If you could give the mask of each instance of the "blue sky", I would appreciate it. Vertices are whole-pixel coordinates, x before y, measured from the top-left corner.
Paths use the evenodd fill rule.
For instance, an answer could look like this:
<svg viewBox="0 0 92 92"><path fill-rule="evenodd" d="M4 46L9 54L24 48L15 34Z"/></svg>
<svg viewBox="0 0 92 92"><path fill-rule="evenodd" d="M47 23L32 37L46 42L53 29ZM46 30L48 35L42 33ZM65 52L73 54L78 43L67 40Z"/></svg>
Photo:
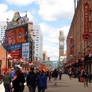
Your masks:
<svg viewBox="0 0 92 92"><path fill-rule="evenodd" d="M74 11L74 0L0 0L0 20L2 21L6 21L6 18L9 18L11 20L13 16L14 12L19 11L21 15L24 15L26 10L28 15L28 16L30 20L32 20L36 22L36 24L39 24L41 28L43 35L43 50L46 50L47 51L47 55L52 59L50 60L58 60L59 48L58 49L59 45L58 39L59 33L59 31L62 30L64 31L65 39L66 39L69 29L72 19ZM66 48L65 49L66 51Z"/></svg>

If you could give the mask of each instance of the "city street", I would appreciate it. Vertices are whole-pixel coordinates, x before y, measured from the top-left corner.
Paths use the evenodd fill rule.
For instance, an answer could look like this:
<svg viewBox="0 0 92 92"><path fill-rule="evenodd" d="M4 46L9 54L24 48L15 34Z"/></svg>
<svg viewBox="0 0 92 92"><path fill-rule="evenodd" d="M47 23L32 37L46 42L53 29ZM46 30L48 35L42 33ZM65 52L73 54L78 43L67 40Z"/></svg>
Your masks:
<svg viewBox="0 0 92 92"><path fill-rule="evenodd" d="M37 92L39 91L43 92L45 88L48 88L44 91L47 92L92 92L92 0L0 0L0 92L5 92L9 91L14 92L26 92L33 91ZM57 79L53 79L58 77L58 75L60 76L61 80ZM47 75L50 79L51 75L53 77L51 80L47 79ZM69 76L65 74L62 73L66 73L70 75ZM36 84L38 87L37 89ZM79 78L74 78L77 77ZM83 87L86 86L88 87Z"/></svg>
<svg viewBox="0 0 92 92"><path fill-rule="evenodd" d="M73 78L70 80L67 75L64 75L62 76L62 80L60 81L60 80L58 80L56 81L56 86L54 85L55 84L55 81L48 81L48 88L46 89L46 92L92 92L92 83L91 84L90 83L88 88L84 88L84 86L83 83L80 83L80 82L79 83L77 79ZM26 88L24 92L28 92L28 89L25 87ZM38 92L38 91L35 91ZM37 90L37 89L36 90Z"/></svg>
<svg viewBox="0 0 92 92"><path fill-rule="evenodd" d="M84 87L83 83L78 82L78 80L74 78L73 78L70 80L67 75L63 75L62 78L62 80L61 81L57 79L56 84L57 85L53 85L55 84L55 81L51 80L52 81L48 81L48 89L47 87L46 92L92 92L92 83L90 83L88 88L84 88ZM3 84L0 84L0 92L4 92L4 89ZM27 86L25 86L25 88L24 92L29 92ZM36 92L39 92L37 90L36 88Z"/></svg>

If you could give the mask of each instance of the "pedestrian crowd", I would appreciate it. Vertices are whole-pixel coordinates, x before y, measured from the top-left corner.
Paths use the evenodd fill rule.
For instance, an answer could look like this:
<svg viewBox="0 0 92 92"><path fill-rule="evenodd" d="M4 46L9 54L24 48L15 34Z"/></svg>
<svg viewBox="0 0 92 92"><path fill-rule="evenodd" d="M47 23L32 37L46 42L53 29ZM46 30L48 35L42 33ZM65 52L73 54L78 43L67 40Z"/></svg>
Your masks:
<svg viewBox="0 0 92 92"><path fill-rule="evenodd" d="M84 87L88 87L88 84L92 82L92 74L89 74L87 70L88 69L83 69L85 68L81 69L80 72L78 69L78 71L71 69L67 71L65 71L66 75L67 73L71 81L71 78L78 78L79 83L80 82L84 82Z"/></svg>
<svg viewBox="0 0 92 92"><path fill-rule="evenodd" d="M52 77L55 81L58 77L59 75L59 78L61 81L62 71L56 69L52 71L48 70L49 71L40 70L36 70L32 67L31 67L29 72L23 72L21 68L17 67L16 69L12 69L12 70L11 72L7 71L4 75L3 79L3 83L5 90L5 92L23 92L25 87L24 83L25 84L26 83L29 90L29 92L35 92L37 87L38 91L39 92L45 92L45 91L47 88L47 78L50 82Z"/></svg>

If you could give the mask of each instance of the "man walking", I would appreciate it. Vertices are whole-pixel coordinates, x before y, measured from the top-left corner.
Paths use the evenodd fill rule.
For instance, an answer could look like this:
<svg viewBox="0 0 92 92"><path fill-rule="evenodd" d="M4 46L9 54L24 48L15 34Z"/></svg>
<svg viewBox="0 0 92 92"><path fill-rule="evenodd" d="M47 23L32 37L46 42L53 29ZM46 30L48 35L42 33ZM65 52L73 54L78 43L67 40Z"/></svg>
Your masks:
<svg viewBox="0 0 92 92"><path fill-rule="evenodd" d="M37 83L37 77L35 73L34 72L34 68L31 68L29 74L27 76L27 85L29 89L29 92L35 92L36 87Z"/></svg>

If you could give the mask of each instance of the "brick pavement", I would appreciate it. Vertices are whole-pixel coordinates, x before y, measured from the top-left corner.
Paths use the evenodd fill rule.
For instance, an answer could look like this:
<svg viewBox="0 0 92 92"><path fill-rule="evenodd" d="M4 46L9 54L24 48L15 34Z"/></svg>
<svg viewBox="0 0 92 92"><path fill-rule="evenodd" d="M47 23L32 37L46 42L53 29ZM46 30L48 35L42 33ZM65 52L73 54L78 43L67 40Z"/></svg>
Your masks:
<svg viewBox="0 0 92 92"><path fill-rule="evenodd" d="M62 78L62 80L58 80L58 78L55 82L54 80L48 81L48 89L47 87L46 92L92 92L92 83L90 83L88 88L84 88L84 84L79 82L78 83L78 79L73 78L70 80L67 75L63 75ZM25 91L23 92L29 92L27 87L25 87ZM39 92L37 90L36 88L36 92ZM56 86L55 84L56 82Z"/></svg>

